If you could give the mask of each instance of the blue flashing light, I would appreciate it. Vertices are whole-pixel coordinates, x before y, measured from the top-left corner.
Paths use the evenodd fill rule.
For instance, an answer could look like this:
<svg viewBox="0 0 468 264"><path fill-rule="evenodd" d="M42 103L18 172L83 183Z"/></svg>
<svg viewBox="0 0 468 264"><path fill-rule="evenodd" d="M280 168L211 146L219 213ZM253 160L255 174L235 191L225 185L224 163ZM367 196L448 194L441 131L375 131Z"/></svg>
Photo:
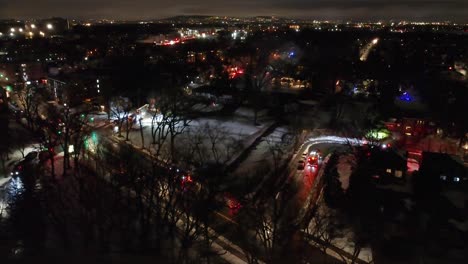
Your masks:
<svg viewBox="0 0 468 264"><path fill-rule="evenodd" d="M399 98L400 98L400 100L404 101L409 102L413 101L413 96L412 98L408 92L404 92Z"/></svg>

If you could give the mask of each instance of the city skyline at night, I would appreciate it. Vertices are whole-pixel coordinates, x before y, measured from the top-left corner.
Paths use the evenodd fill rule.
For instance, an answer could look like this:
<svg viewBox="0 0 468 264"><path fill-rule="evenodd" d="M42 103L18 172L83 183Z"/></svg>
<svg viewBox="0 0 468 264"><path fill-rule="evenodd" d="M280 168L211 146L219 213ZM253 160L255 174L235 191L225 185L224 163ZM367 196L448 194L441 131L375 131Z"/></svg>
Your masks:
<svg viewBox="0 0 468 264"><path fill-rule="evenodd" d="M166 0L150 1L146 0L126 1L112 1L108 0L92 1L88 0L76 1L58 1L50 0L40 1L23 0L11 2L4 2L0 11L0 16L4 18L24 19L60 16L76 19L112 19L125 20L158 19L178 15L209 15L242 17L259 16L271 16L328 20L342 20L365 21L391 20L432 21L452 21L460 23L466 23L466 13L468 13L468 4L461 0L440 1L428 0L391 1L381 0L354 0L350 1L338 0L330 1L316 0L312 1L296 0L291 1L279 0L270 1L264 0L252 2L243 0L233 1L220 0L222 1L207 0L196 2L185 0L170 1Z"/></svg>

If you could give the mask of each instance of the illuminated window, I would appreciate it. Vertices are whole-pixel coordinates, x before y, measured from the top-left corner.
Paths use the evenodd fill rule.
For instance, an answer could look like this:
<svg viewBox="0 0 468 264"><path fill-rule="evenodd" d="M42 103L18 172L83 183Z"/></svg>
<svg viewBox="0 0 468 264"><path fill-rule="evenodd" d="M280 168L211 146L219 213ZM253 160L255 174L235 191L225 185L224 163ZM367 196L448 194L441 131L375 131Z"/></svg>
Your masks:
<svg viewBox="0 0 468 264"><path fill-rule="evenodd" d="M403 175L402 171L400 170L396 170L395 173L395 177L401 178Z"/></svg>
<svg viewBox="0 0 468 264"><path fill-rule="evenodd" d="M392 173L392 171L389 167L388 169L386 169L387 174L388 173Z"/></svg>
<svg viewBox="0 0 468 264"><path fill-rule="evenodd" d="M446 181L447 177L448 176L442 175L440 177L441 180Z"/></svg>

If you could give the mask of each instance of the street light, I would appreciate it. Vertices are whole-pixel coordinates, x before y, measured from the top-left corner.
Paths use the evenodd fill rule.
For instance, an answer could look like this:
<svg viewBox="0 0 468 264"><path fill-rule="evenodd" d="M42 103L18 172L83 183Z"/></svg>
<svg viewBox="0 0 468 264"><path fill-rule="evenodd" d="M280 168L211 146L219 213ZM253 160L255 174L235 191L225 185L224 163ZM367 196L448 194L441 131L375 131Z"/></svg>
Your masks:
<svg viewBox="0 0 468 264"><path fill-rule="evenodd" d="M11 33L12 32L15 32L16 31L15 28L10 28Z"/></svg>
<svg viewBox="0 0 468 264"><path fill-rule="evenodd" d="M46 25L47 29L52 30L53 29L53 25L49 23Z"/></svg>
<svg viewBox="0 0 468 264"><path fill-rule="evenodd" d="M31 28L34 29L36 28L35 24L31 24Z"/></svg>

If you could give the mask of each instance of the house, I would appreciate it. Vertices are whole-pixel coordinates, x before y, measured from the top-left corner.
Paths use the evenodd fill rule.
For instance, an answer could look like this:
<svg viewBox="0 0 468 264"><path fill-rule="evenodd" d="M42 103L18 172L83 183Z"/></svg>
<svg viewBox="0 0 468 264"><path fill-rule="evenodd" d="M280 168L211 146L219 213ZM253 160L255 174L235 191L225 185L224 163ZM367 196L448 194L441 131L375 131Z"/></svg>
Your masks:
<svg viewBox="0 0 468 264"><path fill-rule="evenodd" d="M460 162L455 159L450 155L444 153L426 152L422 152L422 162L420 166L420 170L421 174L425 177L435 177L446 183L461 184L468 181L468 177L467 168Z"/></svg>
<svg viewBox="0 0 468 264"><path fill-rule="evenodd" d="M371 148L367 153L371 165L372 173L372 177L380 182L404 182L407 171L407 157L393 149L389 149Z"/></svg>

